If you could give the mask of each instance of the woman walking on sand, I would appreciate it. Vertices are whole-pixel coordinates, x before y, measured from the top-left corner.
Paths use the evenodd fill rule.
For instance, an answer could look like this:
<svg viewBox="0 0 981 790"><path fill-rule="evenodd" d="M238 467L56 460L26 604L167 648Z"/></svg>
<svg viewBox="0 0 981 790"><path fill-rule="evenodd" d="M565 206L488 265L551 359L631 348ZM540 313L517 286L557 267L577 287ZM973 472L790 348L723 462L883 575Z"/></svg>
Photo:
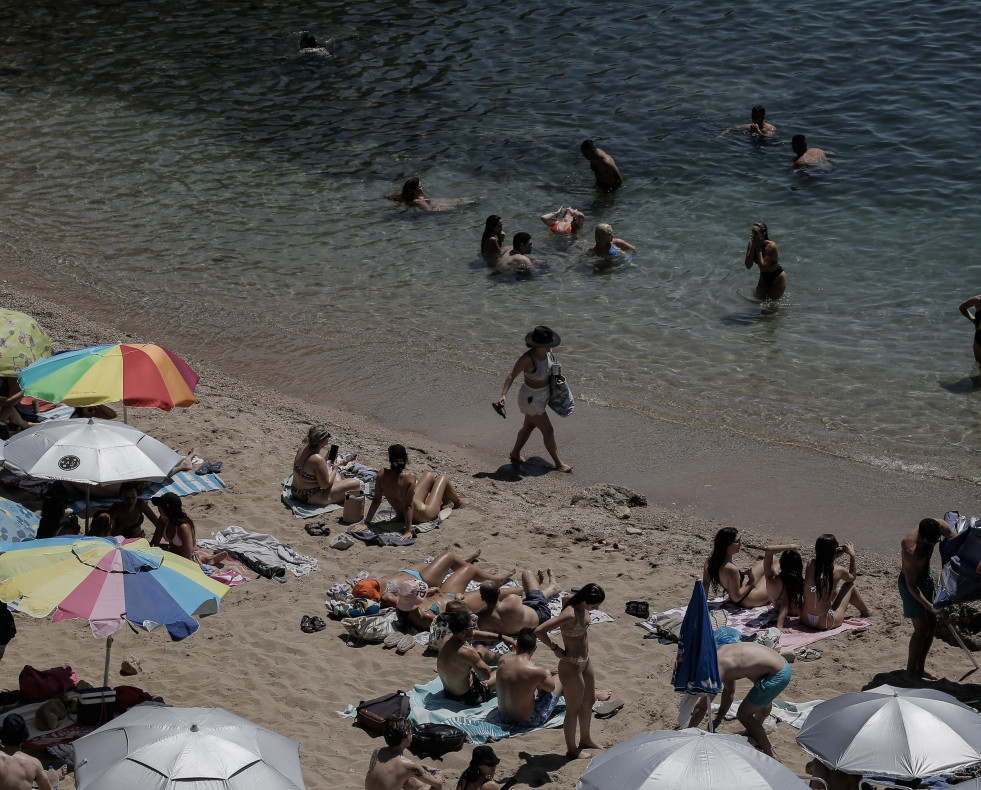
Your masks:
<svg viewBox="0 0 981 790"><path fill-rule="evenodd" d="M494 407L503 415L507 394L516 378L523 374L523 381L518 394L518 409L524 416L524 421L518 432L510 457L511 464L518 470L525 459L521 457L520 452L536 428L541 431L545 447L552 458L557 471L571 473L574 468L562 462L558 454L553 427L546 412L550 392L549 383L549 374L554 361L550 349L560 346L560 336L548 327L540 325L526 335L525 341L528 351L521 355L505 379L502 394Z"/></svg>
<svg viewBox="0 0 981 790"><path fill-rule="evenodd" d="M815 557L808 564L805 572L804 605L801 615L801 623L817 630L830 630L842 625L847 607L851 605L857 609L861 617L868 617L869 610L854 584L857 574L855 550L851 542L839 545L834 535L827 533L818 537L815 544ZM849 557L849 570L835 564L835 557L844 551ZM836 590L838 583L842 583L841 589Z"/></svg>
<svg viewBox="0 0 981 790"><path fill-rule="evenodd" d="M564 730L568 758L574 758L590 756L582 753L583 749L603 749L591 738L590 731L593 705L596 699L595 680L589 653L587 630L590 624L590 609L605 601L605 592L598 584L588 583L566 600L559 615L548 620L535 629L535 636L559 657L558 673L566 703ZM560 629L564 648L552 642L548 634L556 628ZM580 739L577 744L576 735L578 725Z"/></svg>

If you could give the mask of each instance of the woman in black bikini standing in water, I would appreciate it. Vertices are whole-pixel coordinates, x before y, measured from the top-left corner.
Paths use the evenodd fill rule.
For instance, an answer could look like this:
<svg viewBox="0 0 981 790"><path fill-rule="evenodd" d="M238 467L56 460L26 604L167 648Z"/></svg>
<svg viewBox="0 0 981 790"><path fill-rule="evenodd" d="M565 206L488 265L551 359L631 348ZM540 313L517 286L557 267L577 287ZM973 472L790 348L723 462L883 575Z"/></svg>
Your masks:
<svg viewBox="0 0 981 790"><path fill-rule="evenodd" d="M520 356L505 380L502 393L495 407L502 416L507 394L517 376L523 373L524 381L518 393L518 409L524 416L524 421L518 432L510 457L511 464L518 470L524 459L520 455L521 450L536 428L541 431L545 447L551 456L557 471L572 472L573 468L563 463L558 454L553 428L546 411L549 395L549 372L554 360L550 351L561 343L560 337L548 327L540 325L526 335L525 342L529 350Z"/></svg>
<svg viewBox="0 0 981 790"><path fill-rule="evenodd" d="M703 571L703 585L707 593L711 587L723 588L730 598L731 602L745 608L750 608L765 605L769 599L766 586L766 578L763 561L759 561L751 567L741 570L733 563L733 558L741 548L741 536L738 530L732 527L724 527L717 532L712 553L705 563Z"/></svg>
<svg viewBox="0 0 981 790"><path fill-rule="evenodd" d="M755 292L756 297L760 299L775 300L780 298L785 292L787 285L787 277L785 272L779 264L779 252L776 244L769 240L767 226L763 222L758 222L753 225L745 259L745 267L750 270L754 265L759 265L760 275Z"/></svg>
<svg viewBox="0 0 981 790"><path fill-rule="evenodd" d="M970 298L962 303L959 307L960 312L975 326L975 330L973 344L973 352L976 361L981 365L981 324L981 314L979 314L979 308L981 308L981 294ZM969 311L972 307L974 310L973 316Z"/></svg>

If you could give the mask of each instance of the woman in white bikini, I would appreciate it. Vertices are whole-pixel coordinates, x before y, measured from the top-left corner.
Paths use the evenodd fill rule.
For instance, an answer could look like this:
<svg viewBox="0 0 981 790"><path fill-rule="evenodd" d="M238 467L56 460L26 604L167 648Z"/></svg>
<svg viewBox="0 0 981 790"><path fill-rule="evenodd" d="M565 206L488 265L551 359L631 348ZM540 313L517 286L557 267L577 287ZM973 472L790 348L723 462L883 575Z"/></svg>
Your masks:
<svg viewBox="0 0 981 790"><path fill-rule="evenodd" d="M733 558L741 549L741 536L738 530L732 527L725 527L716 533L712 554L704 564L702 581L705 590L722 588L729 596L731 602L744 608L752 608L766 604L769 599L766 587L766 578L763 561L759 561L752 566L741 570L733 563Z"/></svg>
<svg viewBox="0 0 981 790"><path fill-rule="evenodd" d="M518 432L510 457L511 464L518 470L525 459L520 456L521 450L536 428L541 431L545 447L551 456L558 472L572 472L574 468L563 463L558 454L553 427L546 411L549 395L549 374L553 360L550 349L557 347L561 341L557 333L545 326L538 326L525 336L525 342L528 349L517 361L505 380L502 393L495 407L502 416L507 394L516 378L522 374L524 381L518 393L518 409L524 416L524 421Z"/></svg>
<svg viewBox="0 0 981 790"><path fill-rule="evenodd" d="M840 546L834 535L827 533L818 537L815 544L815 557L808 563L805 574L804 606L801 615L801 623L817 630L829 630L839 627L844 620L847 607L851 605L857 609L861 617L868 617L869 610L854 584L857 575L855 550L851 541ZM848 570L835 564L835 557L844 551L850 557Z"/></svg>
<svg viewBox="0 0 981 790"><path fill-rule="evenodd" d="M592 715L592 707L596 699L595 678L589 655L587 632L590 622L590 610L605 601L605 592L598 584L588 583L566 600L559 615L548 620L535 629L535 636L559 657L558 673L566 703L564 730L568 757L574 759L580 756L583 749L603 749L590 737L590 726ZM560 647L550 640L548 633L556 628L560 629L565 647ZM578 745L576 739L577 725L580 733Z"/></svg>

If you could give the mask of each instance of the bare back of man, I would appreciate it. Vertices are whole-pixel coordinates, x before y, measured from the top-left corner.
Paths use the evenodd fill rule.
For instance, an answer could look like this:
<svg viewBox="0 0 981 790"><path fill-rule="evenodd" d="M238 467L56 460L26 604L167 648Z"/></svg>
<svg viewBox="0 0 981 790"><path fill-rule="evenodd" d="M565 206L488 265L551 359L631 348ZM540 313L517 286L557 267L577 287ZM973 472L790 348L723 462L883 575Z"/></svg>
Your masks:
<svg viewBox="0 0 981 790"><path fill-rule="evenodd" d="M505 655L500 659L497 669L497 680L498 710L503 717L514 722L526 722L534 716L538 699L540 693L552 693L557 697L561 695L561 683L556 675L550 671L533 663L531 655L523 653Z"/></svg>
<svg viewBox="0 0 981 790"><path fill-rule="evenodd" d="M365 790L419 790L426 787L442 788L442 771L431 772L421 763L405 757L400 749L385 746L378 749L372 754L368 772L365 778Z"/></svg>
<svg viewBox="0 0 981 790"><path fill-rule="evenodd" d="M461 634L449 634L440 645L437 661L437 670L443 685L444 692L455 697L463 697L470 693L474 684L473 675L493 686L494 673L482 659L477 650L468 643L475 633L471 626Z"/></svg>
<svg viewBox="0 0 981 790"><path fill-rule="evenodd" d="M51 790L52 786L47 774L39 760L20 751L12 755L0 752L0 790L30 790L36 784L39 790Z"/></svg>
<svg viewBox="0 0 981 790"><path fill-rule="evenodd" d="M478 614L478 623L481 630L512 635L516 634L522 628L536 628L551 617L546 600L559 592L561 588L554 578L550 568L534 574L530 571L524 571L522 575L523 596L507 595L505 590L501 590L502 597L493 609L486 609Z"/></svg>
<svg viewBox="0 0 981 790"><path fill-rule="evenodd" d="M596 186L607 191L614 191L624 184L622 176L613 158L603 150L598 148L590 139L583 142L580 149L584 157L589 161L590 167L596 179Z"/></svg>

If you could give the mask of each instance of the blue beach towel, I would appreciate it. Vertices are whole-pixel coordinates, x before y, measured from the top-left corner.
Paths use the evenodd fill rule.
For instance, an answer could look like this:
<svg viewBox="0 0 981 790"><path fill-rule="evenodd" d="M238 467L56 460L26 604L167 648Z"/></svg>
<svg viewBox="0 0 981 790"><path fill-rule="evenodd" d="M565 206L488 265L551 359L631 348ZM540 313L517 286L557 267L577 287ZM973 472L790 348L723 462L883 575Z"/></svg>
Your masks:
<svg viewBox="0 0 981 790"><path fill-rule="evenodd" d="M179 498L199 493L222 490L229 486L216 474L198 475L188 471L182 471L172 477L148 486L139 497L142 501L148 501L154 496L164 493L175 493ZM116 498L105 498L103 499L91 499L89 503L90 512L109 508L120 500ZM82 515L85 510L85 499L70 502L69 506L75 514Z"/></svg>

